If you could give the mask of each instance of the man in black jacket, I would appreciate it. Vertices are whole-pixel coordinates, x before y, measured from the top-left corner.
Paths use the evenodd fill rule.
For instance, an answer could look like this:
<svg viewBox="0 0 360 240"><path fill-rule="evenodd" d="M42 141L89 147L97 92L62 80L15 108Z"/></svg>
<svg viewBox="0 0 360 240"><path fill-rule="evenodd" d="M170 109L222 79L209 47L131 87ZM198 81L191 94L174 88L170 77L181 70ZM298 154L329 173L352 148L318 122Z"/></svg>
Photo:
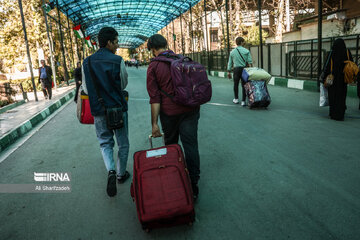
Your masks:
<svg viewBox="0 0 360 240"><path fill-rule="evenodd" d="M41 60L41 65L42 65L39 69L39 84L40 82L42 86L42 90L44 94L45 99L49 98L50 100L52 96L52 86L51 81L52 71L51 67L50 67L45 64L45 60Z"/></svg>

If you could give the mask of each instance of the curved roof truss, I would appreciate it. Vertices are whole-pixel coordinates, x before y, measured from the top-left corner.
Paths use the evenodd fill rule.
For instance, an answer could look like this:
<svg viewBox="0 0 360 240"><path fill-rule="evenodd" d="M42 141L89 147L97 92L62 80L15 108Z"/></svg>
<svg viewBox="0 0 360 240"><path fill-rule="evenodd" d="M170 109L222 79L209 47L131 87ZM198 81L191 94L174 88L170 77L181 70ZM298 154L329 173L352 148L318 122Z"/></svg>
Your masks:
<svg viewBox="0 0 360 240"><path fill-rule="evenodd" d="M107 26L115 27L119 34L119 41L120 47L129 48L136 48L149 38L152 35L156 33L176 18L199 2L199 0L50 0L54 5L58 1L59 9L73 21L77 25L81 24L86 36L90 35L92 40L97 40L97 35L101 28Z"/></svg>

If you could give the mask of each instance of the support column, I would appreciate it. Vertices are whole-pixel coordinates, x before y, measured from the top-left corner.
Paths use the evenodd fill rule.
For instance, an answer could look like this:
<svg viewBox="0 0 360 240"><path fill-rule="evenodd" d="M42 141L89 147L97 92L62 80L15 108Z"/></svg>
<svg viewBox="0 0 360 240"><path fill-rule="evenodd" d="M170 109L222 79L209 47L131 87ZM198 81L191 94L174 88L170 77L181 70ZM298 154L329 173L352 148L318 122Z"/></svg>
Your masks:
<svg viewBox="0 0 360 240"><path fill-rule="evenodd" d="M262 34L262 25L261 12L262 8L261 4L261 0L258 0L258 4L259 20L259 29L260 51L260 61L261 65L260 63L261 68L263 68L263 51Z"/></svg>
<svg viewBox="0 0 360 240"><path fill-rule="evenodd" d="M227 35L227 58L229 58L230 54L230 47L229 32L229 18L228 14L229 8L229 2L230 1L226 0L226 19Z"/></svg>
<svg viewBox="0 0 360 240"><path fill-rule="evenodd" d="M181 41L182 49L182 53L184 56L184 51L183 38L182 23L182 14L180 14L180 22L181 36Z"/></svg>
<svg viewBox="0 0 360 240"><path fill-rule="evenodd" d="M190 3L190 22L191 26L190 24L191 28L190 27L191 35L191 42L192 56L192 60L194 56L194 40L193 31L193 27L192 12L192 7Z"/></svg>
<svg viewBox="0 0 360 240"><path fill-rule="evenodd" d="M318 91L320 87L320 85L319 78L321 74L322 66L322 59L321 55L322 45L322 1L320 0L318 0L318 70L317 81Z"/></svg>
<svg viewBox="0 0 360 240"><path fill-rule="evenodd" d="M65 80L67 83L67 85L69 85L69 81L68 83L69 78L68 71L66 63L65 54L63 38L62 30L61 19L59 7L58 0L56 0L57 11L58 15L58 20L60 35L60 43L62 52L63 60L64 76Z"/></svg>
<svg viewBox="0 0 360 240"><path fill-rule="evenodd" d="M56 75L56 71L55 66L53 53L52 40L49 33L49 27L47 18L47 14L44 8L43 7L43 12L45 20L46 26L47 35L49 44L49 50L50 54L51 66L53 74L53 80L55 91L57 90ZM44 6L45 3L45 0L42 0Z"/></svg>
<svg viewBox="0 0 360 240"><path fill-rule="evenodd" d="M173 32L173 39L174 49L173 49L176 54L176 37L174 25L175 18L172 22Z"/></svg>
<svg viewBox="0 0 360 240"><path fill-rule="evenodd" d="M70 27L69 18L67 17L68 32L70 39L71 52L72 56L71 54L72 58L73 68L77 68L76 67L74 60L73 44L72 41L71 29Z"/></svg>
<svg viewBox="0 0 360 240"><path fill-rule="evenodd" d="M205 16L204 14L205 20L205 35L206 39L204 39L206 42L207 61L207 63L208 73L210 74L211 69L210 71L211 66L210 65L209 48L209 40L208 33L207 20L207 16L206 5L207 1L205 0L204 1L204 12Z"/></svg>
<svg viewBox="0 0 360 240"><path fill-rule="evenodd" d="M18 2L20 10L21 17L24 34L24 36L27 52L29 67L32 82L34 91L35 101L38 101L36 90L36 86L35 84L33 70L31 56L28 42L26 28L25 21L24 17L22 4L22 0L18 0Z"/></svg>

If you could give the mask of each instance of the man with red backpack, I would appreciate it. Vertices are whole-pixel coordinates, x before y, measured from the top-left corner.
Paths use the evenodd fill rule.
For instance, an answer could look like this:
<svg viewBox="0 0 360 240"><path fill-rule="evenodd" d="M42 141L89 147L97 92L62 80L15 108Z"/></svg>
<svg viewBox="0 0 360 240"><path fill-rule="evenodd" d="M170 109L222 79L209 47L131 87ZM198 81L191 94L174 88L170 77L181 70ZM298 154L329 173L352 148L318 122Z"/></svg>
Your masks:
<svg viewBox="0 0 360 240"><path fill-rule="evenodd" d="M162 137L158 123L159 115L165 140L165 145L176 144L180 138L184 149L186 162L188 168L195 200L198 196L199 191L198 186L198 181L200 177L200 163L197 134L198 130L198 121L200 117L200 105L210 100L211 96L211 84L207 77L205 68L199 64L194 62L187 58L180 55L176 55L173 51L167 49L167 41L161 34L155 34L148 39L147 47L155 56L149 65L147 72L147 90L150 98L151 110L152 137ZM183 81L178 79L178 75L186 75L194 81ZM196 81L196 85L188 86L181 86L173 87L178 83L183 84ZM177 73L175 67L181 70L183 74ZM193 92L186 96L190 89ZM179 93L179 88L183 93Z"/></svg>

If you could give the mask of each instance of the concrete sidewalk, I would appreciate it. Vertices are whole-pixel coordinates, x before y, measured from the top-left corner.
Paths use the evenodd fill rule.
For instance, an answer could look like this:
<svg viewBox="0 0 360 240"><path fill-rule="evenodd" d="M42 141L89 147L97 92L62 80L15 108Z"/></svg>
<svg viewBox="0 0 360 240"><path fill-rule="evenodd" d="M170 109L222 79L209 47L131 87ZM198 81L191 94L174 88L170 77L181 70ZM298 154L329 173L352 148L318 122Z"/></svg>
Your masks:
<svg viewBox="0 0 360 240"><path fill-rule="evenodd" d="M67 102L70 100L72 100L75 93L75 85L74 83L64 87L58 88L55 92L53 89L53 96L51 100L46 100L42 92L37 92L38 99L37 103L35 100L34 93L28 93L29 102L23 104L5 112L0 114L0 152L12 144L19 138L28 132Z"/></svg>

